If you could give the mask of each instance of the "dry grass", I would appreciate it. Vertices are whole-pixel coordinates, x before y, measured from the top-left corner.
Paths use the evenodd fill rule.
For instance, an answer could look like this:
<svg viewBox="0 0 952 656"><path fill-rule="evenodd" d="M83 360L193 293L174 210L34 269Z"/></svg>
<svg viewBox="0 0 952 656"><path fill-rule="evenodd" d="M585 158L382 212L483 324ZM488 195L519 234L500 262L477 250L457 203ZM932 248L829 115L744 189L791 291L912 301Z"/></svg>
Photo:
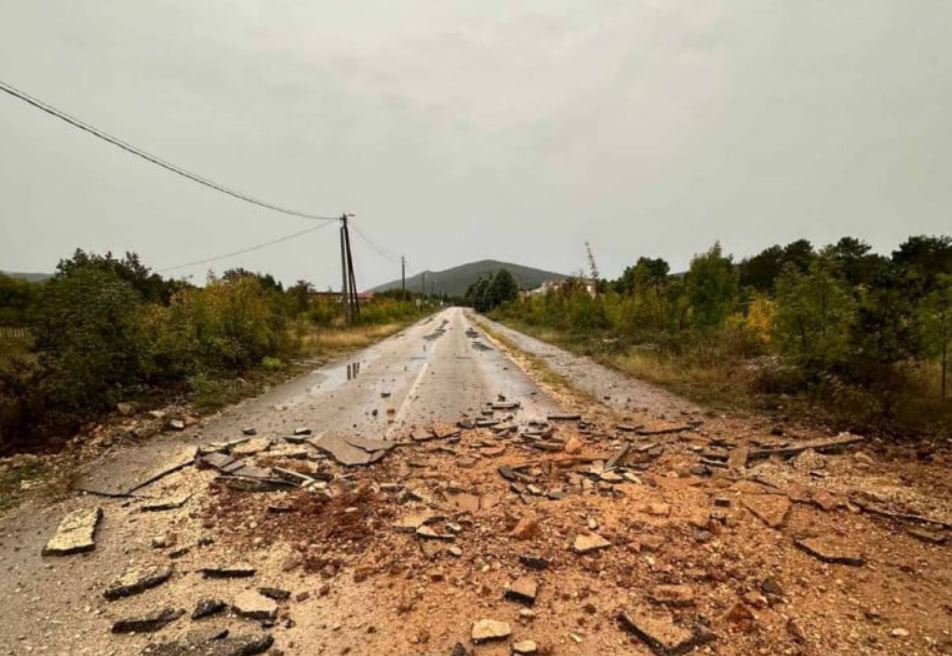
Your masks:
<svg viewBox="0 0 952 656"><path fill-rule="evenodd" d="M302 338L302 347L304 352L312 354L327 354L328 352L343 351L363 348L391 335L406 327L407 322L393 322L384 324L349 327L316 328Z"/></svg>

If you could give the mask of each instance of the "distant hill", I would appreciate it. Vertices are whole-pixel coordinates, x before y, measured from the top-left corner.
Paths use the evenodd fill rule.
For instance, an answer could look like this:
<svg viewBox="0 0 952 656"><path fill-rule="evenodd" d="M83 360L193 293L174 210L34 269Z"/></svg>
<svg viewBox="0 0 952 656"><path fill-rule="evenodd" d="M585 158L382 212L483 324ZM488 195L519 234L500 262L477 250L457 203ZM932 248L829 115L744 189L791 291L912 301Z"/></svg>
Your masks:
<svg viewBox="0 0 952 656"><path fill-rule="evenodd" d="M42 282L52 278L52 274L40 273L30 273L18 272L0 271L4 275L17 279L25 280L29 282Z"/></svg>
<svg viewBox="0 0 952 656"><path fill-rule="evenodd" d="M512 273L521 289L535 289L548 280L565 279L566 275L510 263L492 260L484 260L462 265L441 271L425 271L428 289L432 280L436 284L435 291L442 290L451 296L460 297L464 295L469 286L480 278L494 274L498 269L505 268ZM407 278L406 284L409 291L420 292L423 278L422 273ZM401 288L401 280L397 279L370 289L377 292Z"/></svg>

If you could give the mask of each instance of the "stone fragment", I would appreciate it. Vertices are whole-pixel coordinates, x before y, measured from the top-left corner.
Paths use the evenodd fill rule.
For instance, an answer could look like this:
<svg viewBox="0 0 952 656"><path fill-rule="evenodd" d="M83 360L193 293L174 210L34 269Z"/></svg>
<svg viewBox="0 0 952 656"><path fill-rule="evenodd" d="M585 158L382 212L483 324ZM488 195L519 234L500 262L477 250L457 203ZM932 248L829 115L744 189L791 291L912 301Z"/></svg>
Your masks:
<svg viewBox="0 0 952 656"><path fill-rule="evenodd" d="M447 494L447 500L453 508L460 512L464 512L474 514L479 511L481 498L477 495L466 493L456 493L454 494Z"/></svg>
<svg viewBox="0 0 952 656"><path fill-rule="evenodd" d="M743 495L742 504L752 513L771 528L780 528L785 522L792 504L786 495L770 494L758 494L754 495Z"/></svg>
<svg viewBox="0 0 952 656"><path fill-rule="evenodd" d="M246 427L242 429L242 431L243 435L248 436L255 436L257 433L255 428L253 427Z"/></svg>
<svg viewBox="0 0 952 656"><path fill-rule="evenodd" d="M581 452L584 446L582 442L579 438L575 436L571 436L566 442L563 448L566 453L571 454L577 454Z"/></svg>
<svg viewBox="0 0 952 656"><path fill-rule="evenodd" d="M658 656L679 656L687 653L695 648L708 642L714 638L713 634L703 631L692 631L674 624L670 619L652 616L637 612L622 611L619 615L619 620L624 629L633 634L641 640Z"/></svg>
<svg viewBox="0 0 952 656"><path fill-rule="evenodd" d="M243 443L236 446L231 449L231 455L237 457L243 457L257 454L265 451L269 449L271 445L270 439L266 437L256 437Z"/></svg>
<svg viewBox="0 0 952 656"><path fill-rule="evenodd" d="M795 541L797 547L820 560L828 563L855 566L863 566L866 561L857 551L828 537L799 539Z"/></svg>
<svg viewBox="0 0 952 656"><path fill-rule="evenodd" d="M507 586L504 595L506 599L529 605L534 605L538 591L538 584L536 580L531 577L520 577Z"/></svg>
<svg viewBox="0 0 952 656"><path fill-rule="evenodd" d="M260 587L258 590L259 594L276 601L285 601L289 599L291 595L290 591L274 587Z"/></svg>
<svg viewBox="0 0 952 656"><path fill-rule="evenodd" d="M546 559L540 556L528 554L523 554L518 557L521 564L530 569L540 571L548 569L550 562Z"/></svg>
<svg viewBox="0 0 952 656"><path fill-rule="evenodd" d="M654 502L646 505L645 508L645 512L653 516L666 517L670 515L671 509L670 504L659 502Z"/></svg>
<svg viewBox="0 0 952 656"><path fill-rule="evenodd" d="M429 522L433 521L439 517L432 512L425 510L416 511L404 516L392 525L399 531L406 532L414 532Z"/></svg>
<svg viewBox="0 0 952 656"><path fill-rule="evenodd" d="M538 534L539 528L539 521L537 517L533 515L528 515L521 518L511 533L512 537L518 540L528 540L533 538Z"/></svg>
<svg viewBox="0 0 952 656"><path fill-rule="evenodd" d="M469 653L463 644L458 641L454 646L449 656L469 656Z"/></svg>
<svg viewBox="0 0 952 656"><path fill-rule="evenodd" d="M191 616L193 620L199 619L213 615L221 612L228 606L225 602L219 599L211 598L204 598L197 602L196 607Z"/></svg>
<svg viewBox="0 0 952 656"><path fill-rule="evenodd" d="M116 408L120 415L125 416L129 416L135 413L137 408L135 403L131 402L120 402L116 404Z"/></svg>
<svg viewBox="0 0 952 656"><path fill-rule="evenodd" d="M256 569L249 564L241 563L236 564L211 566L198 569L198 572L202 574L204 578L242 578L254 576Z"/></svg>
<svg viewBox="0 0 952 656"><path fill-rule="evenodd" d="M690 586L686 585L658 585L651 591L650 596L651 601L657 603L675 607L683 607L693 605L696 597L694 589Z"/></svg>
<svg viewBox="0 0 952 656"><path fill-rule="evenodd" d="M581 534L576 536L573 547L575 552L581 554L589 553L610 547L611 543L607 540L599 535L591 533Z"/></svg>
<svg viewBox="0 0 952 656"><path fill-rule="evenodd" d="M475 621L472 627L471 638L475 644L487 641L504 639L511 635L511 627L509 623L492 619L482 619Z"/></svg>
<svg viewBox="0 0 952 656"><path fill-rule="evenodd" d="M178 431L182 431L185 429L186 425L185 421L178 419L173 419L168 422L168 428L172 430Z"/></svg>
<svg viewBox="0 0 952 656"><path fill-rule="evenodd" d="M415 533L419 537L426 539L445 541L452 541L456 538L451 534L445 534L439 533L429 525L423 525L417 529Z"/></svg>
<svg viewBox="0 0 952 656"><path fill-rule="evenodd" d="M275 601L263 596L256 591L251 590L247 590L238 594L232 601L232 607L236 614L243 617L260 621L273 621L277 618L278 607Z"/></svg>
<svg viewBox="0 0 952 656"><path fill-rule="evenodd" d="M181 609L168 608L141 616L117 620L112 627L112 632L117 634L130 633L144 633L155 632L184 615L185 611Z"/></svg>
<svg viewBox="0 0 952 656"><path fill-rule="evenodd" d="M811 500L813 504L820 508L822 510L828 512L836 509L840 504L836 497L826 490L821 489L814 493Z"/></svg>
<svg viewBox="0 0 952 656"><path fill-rule="evenodd" d="M307 427L299 427L294 430L293 434L297 436L310 435L312 431Z"/></svg>
<svg viewBox="0 0 952 656"><path fill-rule="evenodd" d="M601 481L610 483L615 484L623 482L625 480L623 476L616 471L606 471L601 473L599 477Z"/></svg>
<svg viewBox="0 0 952 656"><path fill-rule="evenodd" d="M165 565L138 567L127 570L121 575L104 591L103 596L110 601L137 594L161 584L170 578L173 571L171 566Z"/></svg>
<svg viewBox="0 0 952 656"><path fill-rule="evenodd" d="M522 656L530 656L538 653L538 645L532 640L522 640L517 642L513 643L512 648L513 653Z"/></svg>
<svg viewBox="0 0 952 656"><path fill-rule="evenodd" d="M145 501L139 509L144 512L162 511L180 508L190 499L192 493L184 493L174 496L155 499Z"/></svg>
<svg viewBox="0 0 952 656"><path fill-rule="evenodd" d="M95 547L95 530L103 514L101 508L97 508L76 510L69 513L62 519L56 531L47 543L43 550L41 555L64 555L92 551Z"/></svg>

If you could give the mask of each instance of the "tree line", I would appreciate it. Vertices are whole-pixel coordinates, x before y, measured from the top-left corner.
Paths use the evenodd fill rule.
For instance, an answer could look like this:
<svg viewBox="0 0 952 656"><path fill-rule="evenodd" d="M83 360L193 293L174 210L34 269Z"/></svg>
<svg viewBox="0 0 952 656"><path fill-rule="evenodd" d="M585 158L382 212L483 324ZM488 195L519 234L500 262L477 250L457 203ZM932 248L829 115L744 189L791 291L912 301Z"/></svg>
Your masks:
<svg viewBox="0 0 952 656"><path fill-rule="evenodd" d="M879 419L896 415L905 399L938 399L938 411L948 413L949 381L949 352L952 339L952 236L912 236L887 256L872 252L870 245L850 236L818 249L805 239L771 247L737 262L717 244L695 256L684 274L672 274L668 263L660 258L641 257L616 280L597 280L597 295L591 296L579 281L566 283L558 291L503 303L496 312L500 316L531 326L552 328L576 336L597 335L617 349L647 346L661 357L688 359L701 353L710 360L747 361L758 374L751 379L754 391L793 394L805 392L826 403L866 404L866 416Z"/></svg>
<svg viewBox="0 0 952 656"><path fill-rule="evenodd" d="M343 323L342 307L336 295L318 295L310 283L302 280L287 289L271 276L236 268L217 276L210 273L203 287L154 274L133 252L121 257L76 251L72 257L60 261L52 278L42 283L31 283L0 275L0 325L26 328L31 338L25 343L0 342L0 450L14 448L56 432L67 435L85 421L113 408L119 401L145 399L171 391L198 392L257 369L278 369L300 352L308 332ZM397 292L375 296L360 312L361 323L383 323L415 317L420 311L412 294Z"/></svg>

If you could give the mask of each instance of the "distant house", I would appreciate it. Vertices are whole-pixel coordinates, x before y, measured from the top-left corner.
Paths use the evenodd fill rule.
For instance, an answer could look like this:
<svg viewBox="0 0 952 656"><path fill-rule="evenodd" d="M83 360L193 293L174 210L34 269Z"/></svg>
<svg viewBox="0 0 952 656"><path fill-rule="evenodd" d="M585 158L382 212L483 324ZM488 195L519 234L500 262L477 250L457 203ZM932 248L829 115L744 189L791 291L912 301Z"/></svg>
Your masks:
<svg viewBox="0 0 952 656"><path fill-rule="evenodd" d="M539 287L522 293L524 297L528 297L547 294L551 292L556 292L561 290L568 285L581 285L589 295L590 297L595 298L597 293L596 288L596 282L590 278L564 278L544 281Z"/></svg>

